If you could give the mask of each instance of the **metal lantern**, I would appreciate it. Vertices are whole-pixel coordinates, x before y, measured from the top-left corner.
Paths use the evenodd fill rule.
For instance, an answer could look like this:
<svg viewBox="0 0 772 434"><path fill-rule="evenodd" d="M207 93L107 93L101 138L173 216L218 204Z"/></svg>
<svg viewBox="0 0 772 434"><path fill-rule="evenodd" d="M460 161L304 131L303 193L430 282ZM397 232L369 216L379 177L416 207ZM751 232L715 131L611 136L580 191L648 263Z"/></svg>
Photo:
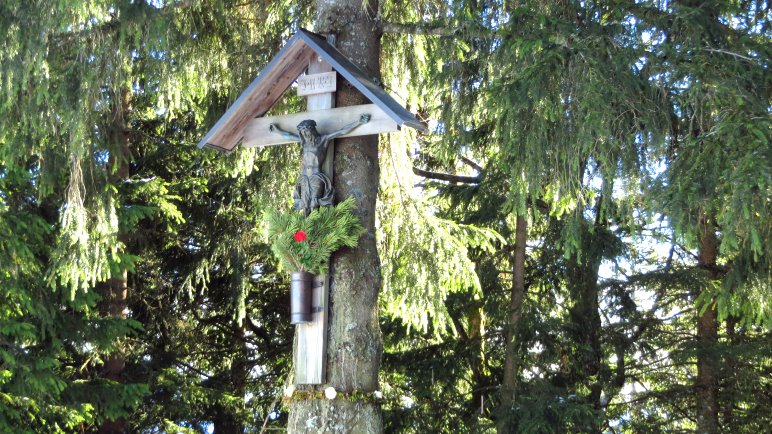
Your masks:
<svg viewBox="0 0 772 434"><path fill-rule="evenodd" d="M290 289L291 319L291 324L300 324L312 322L312 300L314 275L307 272L292 272Z"/></svg>

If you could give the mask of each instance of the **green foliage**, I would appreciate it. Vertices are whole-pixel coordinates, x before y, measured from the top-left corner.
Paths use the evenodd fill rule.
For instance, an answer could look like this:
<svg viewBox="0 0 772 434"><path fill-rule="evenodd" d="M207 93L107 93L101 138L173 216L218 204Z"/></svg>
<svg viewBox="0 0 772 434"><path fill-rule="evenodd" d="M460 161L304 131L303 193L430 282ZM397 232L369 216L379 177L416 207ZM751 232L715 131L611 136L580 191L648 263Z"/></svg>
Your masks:
<svg viewBox="0 0 772 434"><path fill-rule="evenodd" d="M381 387L391 399L383 403L387 430L398 432L493 432L497 421L507 420L511 432L682 432L694 430L696 360L707 355L718 361L720 430L739 434L763 432L770 426L770 239L769 22L766 1L457 1L381 2L374 16L386 31L382 39L382 85L430 123L438 134L413 135L404 131L381 142L381 201L376 211L383 289L380 300L385 351ZM287 324L286 281L264 239L264 209L285 203L298 156L295 148L243 149L225 157L193 146L299 25L308 26L314 15L312 2L198 1L0 1L0 424L0 432L90 432L108 418L126 417L129 432L258 431L268 415L270 428L286 424L286 410L275 400L291 369L292 328ZM524 306L515 338L516 391L512 408L498 409L513 285L515 216L528 216ZM101 314L108 279L128 272L127 319ZM718 238L717 266L706 271L695 258L707 226ZM715 307L719 323L714 343L694 340L696 317ZM101 378L104 359L119 349L127 356L121 383ZM411 167L474 179L471 183L423 179L411 173ZM291 94L271 114L302 111L302 101ZM393 33L393 23L419 23L416 34ZM131 152L120 153L124 137Z"/></svg>
<svg viewBox="0 0 772 434"><path fill-rule="evenodd" d="M411 164L407 151L414 138L407 133L391 138L384 146L381 164L381 182L379 193L380 205L377 210L378 245L383 281L383 288L379 302L383 312L404 322L408 327L422 333L431 332L436 340L458 332L446 305L448 298L454 294L467 294L476 300L481 298L480 283L471 254L478 251L491 253L505 240L495 229L462 223L437 215L433 203L409 188L417 181L417 177L409 175Z"/></svg>
<svg viewBox="0 0 772 434"><path fill-rule="evenodd" d="M307 217L297 212L280 213L270 208L265 211L266 234L272 250L286 271L304 271L316 274L328 274L329 258L334 252L343 247L355 247L364 230L355 212L356 204L352 196L334 206L316 208Z"/></svg>
<svg viewBox="0 0 772 434"><path fill-rule="evenodd" d="M667 215L677 235L689 246L697 246L705 225L720 233L719 247L722 263L731 263L722 279L723 289L715 299L721 321L733 315L771 328L770 301L758 290L757 283L772 279L772 251L768 242L772 234L769 223L772 207L768 199L772 190L769 174L772 170L772 156L769 137L770 122L769 117L770 79L768 71L769 39L758 26L749 25L755 20L754 4L742 9L718 3L699 8L672 8L673 17L695 25L674 30L671 40L653 48L673 55L673 60L652 63L651 80L672 90L669 106L671 121L668 152L661 160L666 167L657 178L653 191L659 208ZM728 29L720 20L709 19L716 14L736 20ZM662 26L660 19L647 17L648 26Z"/></svg>
<svg viewBox="0 0 772 434"><path fill-rule="evenodd" d="M511 432L601 432L606 422L616 432L656 432L694 429L696 359L708 354L730 365L739 341L769 339L769 180L769 41L764 2L481 2L444 2L422 2L407 12L388 4L382 7L386 21L421 21L421 35L387 34L384 39L387 73L392 75L399 91L435 124L440 136L421 137L409 147L413 165L425 170L478 179L464 184L428 178L419 184L439 217L494 230L510 240L515 215L530 215L525 297L515 356L518 368L515 407L502 413L480 403L498 400L496 394L472 391L500 385L505 354L502 339L510 320L509 299L512 242L496 245L494 252L477 256L474 248L466 253L479 277L481 297L455 306L456 344L477 349L469 354L432 345L425 335L409 343L387 340L391 357L410 353L409 346L426 347L425 367L414 375L391 364L389 378L414 396L431 387L421 380L435 377L442 364L433 358L453 357L463 366L443 382L441 390L410 407L391 408L390 424L406 431L481 431L478 417L507 418ZM722 370L732 392L719 392L725 428L749 433L758 428L749 420L761 407L735 392L744 389L755 402L769 402L749 378L762 375L766 368L753 369L742 380ZM719 341L698 351L691 334L698 312L717 309ZM718 267L701 271L695 257L707 221L719 242ZM470 337L483 317L486 333L478 341ZM612 273L622 281L606 286ZM704 274L713 272L719 280L709 281ZM447 307L453 298L441 293ZM421 366L414 356L409 366Z"/></svg>
<svg viewBox="0 0 772 434"><path fill-rule="evenodd" d="M428 213L424 204L395 202L394 208L384 208L380 221L383 234L380 241L384 286L380 302L385 312L404 321L408 327L427 334L431 330L437 339L451 332L456 333L455 326L445 305L449 296L454 293L470 293L475 300L480 298L480 283L473 263L469 258L471 249L475 249L490 253L494 251L494 243L504 241L495 231L471 225L462 225L450 220L439 218Z"/></svg>
<svg viewBox="0 0 772 434"><path fill-rule="evenodd" d="M245 186L252 169L268 173L252 152L242 154L244 165L203 153L190 146L278 49L292 28L307 17L308 2L273 4L263 10L230 2L33 1L0 3L0 229L0 328L0 400L0 432L92 432L104 420L121 417L139 425L135 431L159 429L172 412L153 408L154 396L162 396L153 379L162 368L190 362L216 375L231 370L231 358L218 355L206 361L199 355L238 339L216 327L229 321L242 323L258 309L254 287L271 294L266 316L280 317L282 291L275 284L251 282L249 270L263 260L267 274L273 272L266 245L244 242L252 233L222 238L226 221L253 227L260 223L244 218L245 210L258 217L263 209L224 192L226 184ZM107 280L129 272L128 320L103 317ZM106 384L100 374L105 358L118 350L127 356L121 382ZM217 403L224 393L210 393L206 411L173 413L178 423L197 416L211 422ZM273 379L284 369L273 364L276 353L255 358ZM260 325L273 324L274 342L264 344L283 348L287 333L276 333L282 326L260 315ZM169 325L193 322L206 338L170 331ZM209 326L199 324L196 314L217 311ZM211 391L231 389L233 380L202 386ZM202 347L177 346L176 338L201 343ZM190 306L175 291L180 287L191 295ZM215 215L216 224L203 230L199 224ZM116 172L124 167L129 172L125 180ZM270 184L271 174L260 177L260 183ZM243 406L245 391L233 398ZM230 351L245 359L247 351ZM124 138L130 150L123 155ZM190 372L197 385L203 380Z"/></svg>

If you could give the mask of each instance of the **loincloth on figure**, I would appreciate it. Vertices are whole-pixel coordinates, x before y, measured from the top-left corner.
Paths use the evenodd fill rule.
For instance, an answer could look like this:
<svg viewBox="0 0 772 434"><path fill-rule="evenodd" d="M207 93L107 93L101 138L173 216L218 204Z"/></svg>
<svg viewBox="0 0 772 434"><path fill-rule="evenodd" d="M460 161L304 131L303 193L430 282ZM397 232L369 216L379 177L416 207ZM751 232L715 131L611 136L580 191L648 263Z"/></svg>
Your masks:
<svg viewBox="0 0 772 434"><path fill-rule="evenodd" d="M304 210L306 216L315 209L321 206L329 206L333 205L333 200L334 192L331 181L328 176L321 172L316 172L309 176L305 175L301 175L297 181L295 190L293 194L294 206L295 210Z"/></svg>

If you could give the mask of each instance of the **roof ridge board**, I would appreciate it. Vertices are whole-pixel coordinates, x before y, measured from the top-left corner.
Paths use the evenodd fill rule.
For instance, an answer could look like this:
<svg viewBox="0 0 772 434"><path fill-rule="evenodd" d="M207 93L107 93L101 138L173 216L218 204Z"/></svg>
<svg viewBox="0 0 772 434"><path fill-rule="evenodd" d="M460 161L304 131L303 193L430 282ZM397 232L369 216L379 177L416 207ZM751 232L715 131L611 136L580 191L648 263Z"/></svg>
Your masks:
<svg viewBox="0 0 772 434"><path fill-rule="evenodd" d="M427 127L422 123L410 112L394 99L379 86L369 79L361 69L344 55L335 47L327 42L326 37L303 28L299 28L298 34L312 49L361 92L373 103L380 107L385 112L399 125L404 124L423 132L428 131Z"/></svg>
<svg viewBox="0 0 772 434"><path fill-rule="evenodd" d="M204 137L198 144L198 148L208 147L228 152L233 150L209 143L209 140L230 122L248 100L253 92L283 59L299 42L303 43L315 53L332 66L335 71L339 73L370 100L380 108L399 125L406 125L423 132L428 132L426 125L420 121L410 112L365 75L363 71L332 45L328 43L325 36L300 28L261 71L258 75L210 129ZM261 117L273 104L262 113L254 113L251 117ZM283 89L282 94L287 90Z"/></svg>
<svg viewBox="0 0 772 434"><path fill-rule="evenodd" d="M210 129L204 137L198 144L198 148L202 148L206 146L213 148L224 150L225 149L215 145L210 145L208 142L216 132L227 124L233 116L247 100L252 92L265 78L271 71L295 45L300 37L300 32L296 32L270 61L266 65L257 76L230 106L226 111Z"/></svg>

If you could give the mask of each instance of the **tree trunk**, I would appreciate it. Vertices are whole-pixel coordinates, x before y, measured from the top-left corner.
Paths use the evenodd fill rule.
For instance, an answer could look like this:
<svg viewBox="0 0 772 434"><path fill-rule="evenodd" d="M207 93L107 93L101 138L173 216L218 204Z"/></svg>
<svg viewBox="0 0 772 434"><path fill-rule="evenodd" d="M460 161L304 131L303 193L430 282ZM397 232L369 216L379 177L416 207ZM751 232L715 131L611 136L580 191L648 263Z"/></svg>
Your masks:
<svg viewBox="0 0 772 434"><path fill-rule="evenodd" d="M471 353L469 361L474 388L472 391L472 396L468 406L469 410L468 417L472 417L476 413L483 415L486 411L486 402L485 398L488 393L487 386L489 386L489 378L486 374L486 352L483 337L483 310L481 306L476 305L469 310L467 315L468 321L468 329L466 335L466 339L463 339L464 343L469 349Z"/></svg>
<svg viewBox="0 0 772 434"><path fill-rule="evenodd" d="M110 177L110 181L117 189L129 176L130 144L127 116L130 109L130 93L128 89L122 89L120 96L120 104L116 104L113 109L113 118L114 134L116 146L109 155L108 170L115 170ZM122 319L126 317L128 290L128 274L126 269L122 269L118 272L113 274L104 287L103 298L100 304L100 312L102 316ZM125 368L125 354L121 348L106 357L102 370L102 377L118 382L123 382L123 372ZM122 417L115 420L104 421L97 431L101 434L123 433L125 429L125 421ZM129 236L125 233L119 233L117 238L124 246L128 244Z"/></svg>
<svg viewBox="0 0 772 434"><path fill-rule="evenodd" d="M500 394L500 404L498 413L497 430L498 434L510 432L510 414L516 390L516 379L519 356L517 349L518 343L516 339L518 329L522 314L522 308L525 292L525 281L524 277L525 269L527 231L527 220L525 215L518 214L516 220L515 242L513 264L513 280L511 290L509 310L509 317L506 332L506 347L503 378Z"/></svg>
<svg viewBox="0 0 772 434"><path fill-rule="evenodd" d="M597 277L598 279L598 267L592 265L576 263L571 265L569 271L570 285L574 299L574 305L571 309L572 326L578 352L574 360L574 373L576 382L587 385L590 390L588 400L596 410L600 408L601 385L597 377L600 372L601 358L601 348L599 336L601 325L599 310Z"/></svg>
<svg viewBox="0 0 772 434"><path fill-rule="evenodd" d="M737 378L736 374L737 360L731 352L726 356L723 369L721 376L725 386L723 410L722 411L723 427L725 431L730 431L734 418L734 403L738 400L737 385ZM727 343L732 349L736 348L737 343L736 326L736 317L729 316L726 320L726 335Z"/></svg>
<svg viewBox="0 0 772 434"><path fill-rule="evenodd" d="M584 427L582 432L593 433L601 433L600 416L602 411L601 400L603 385L604 369L602 349L600 337L602 326L599 310L599 296L598 275L605 243L609 242L609 236L603 223L596 219L594 230L590 232L589 221L581 230L581 255L576 254L569 261L567 269L567 283L573 304L569 312L570 318L569 329L575 348L569 362L568 383L575 389L589 388L589 394L584 397L598 416L591 424ZM600 215L600 201L595 211Z"/></svg>
<svg viewBox="0 0 772 434"><path fill-rule="evenodd" d="M712 352L718 340L718 325L716 311L712 303L700 316L699 311L704 306L698 306L697 333L698 344L697 363L696 394L697 432L707 434L717 434L719 430L718 375L718 364ZM716 266L718 243L714 228L705 219L702 223L699 256L698 261L700 266L708 270L710 279L717 279Z"/></svg>
<svg viewBox="0 0 772 434"><path fill-rule="evenodd" d="M357 203L357 211L366 230L356 249L346 249L334 255L331 262L330 311L326 367L328 384L317 387L317 391L332 386L339 394L337 399L307 399L295 400L291 403L288 427L289 433L381 433L383 428L380 406L370 400L351 400L344 396L353 392L368 394L378 389L378 374L382 352L382 343L378 319L378 297L381 286L380 265L375 243L375 205L379 182L378 136L361 136L336 140L334 185L337 202L352 195ZM372 1L363 6L361 2L350 0L318 0L316 31L336 34L338 49L360 67L371 78L380 78L380 35L372 18L376 16L377 2ZM336 95L336 107L342 107L367 103L366 98L348 84L340 83Z"/></svg>
<svg viewBox="0 0 772 434"><path fill-rule="evenodd" d="M248 348L246 342L244 327L234 323L231 328L232 334L228 336L231 348L231 365L229 370L224 374L225 379L222 390L225 393L241 399L245 398L246 384L249 372L248 359ZM243 420L239 412L242 408L234 408L228 405L223 405L216 408L213 420L213 434L221 434L244 433L244 427Z"/></svg>

